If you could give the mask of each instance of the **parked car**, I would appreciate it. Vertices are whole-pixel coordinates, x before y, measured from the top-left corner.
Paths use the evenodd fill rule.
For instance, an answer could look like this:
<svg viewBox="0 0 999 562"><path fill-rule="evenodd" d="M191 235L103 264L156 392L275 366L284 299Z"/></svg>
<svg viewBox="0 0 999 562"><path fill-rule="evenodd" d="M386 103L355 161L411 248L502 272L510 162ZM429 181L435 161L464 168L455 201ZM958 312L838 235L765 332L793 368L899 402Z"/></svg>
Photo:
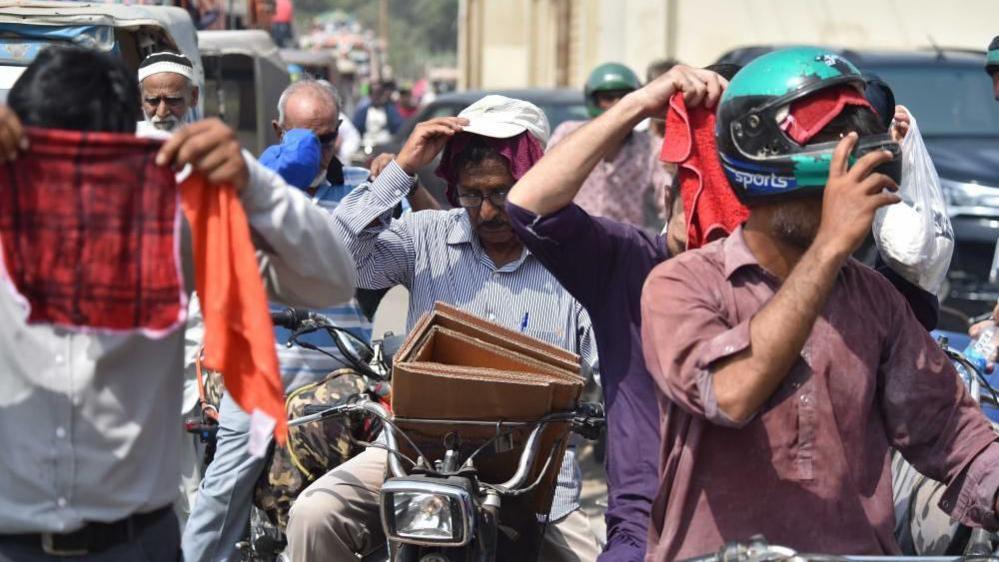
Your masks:
<svg viewBox="0 0 999 562"><path fill-rule="evenodd" d="M130 68L136 71L141 60L150 53L162 50L178 51L190 58L194 66L197 85L203 86L203 73L195 27L188 13L182 8L163 6L142 6L64 1L34 0L0 0L0 102L4 102L11 86L42 49L50 45L61 44L81 45L119 54ZM200 118L202 105L200 100L193 117Z"/></svg>
<svg viewBox="0 0 999 562"><path fill-rule="evenodd" d="M991 80L984 71L985 52L961 50L937 50L902 52L831 49L858 66L864 74L875 74L890 85L898 103L907 107L915 116L940 177L955 235L955 250L944 293L940 295L947 312L965 319L990 311L999 296L999 284L990 276L996 254L996 242L999 237L999 103L994 98ZM752 46L733 50L723 55L718 61L744 65L758 56L774 50L778 46Z"/></svg>
<svg viewBox="0 0 999 562"><path fill-rule="evenodd" d="M454 116L469 105L489 94L497 94L528 101L540 107L547 115L552 131L561 123L568 120L582 120L588 118L582 92L575 89L525 89L521 90L487 91L466 91L439 95L403 125L387 143L370 147L362 147L363 152L356 160L363 163L382 153L398 153L416 125L420 122L439 117ZM419 180L434 196L444 208L450 207L444 194L446 185L433 174L439 162L439 156L434 162L418 171Z"/></svg>

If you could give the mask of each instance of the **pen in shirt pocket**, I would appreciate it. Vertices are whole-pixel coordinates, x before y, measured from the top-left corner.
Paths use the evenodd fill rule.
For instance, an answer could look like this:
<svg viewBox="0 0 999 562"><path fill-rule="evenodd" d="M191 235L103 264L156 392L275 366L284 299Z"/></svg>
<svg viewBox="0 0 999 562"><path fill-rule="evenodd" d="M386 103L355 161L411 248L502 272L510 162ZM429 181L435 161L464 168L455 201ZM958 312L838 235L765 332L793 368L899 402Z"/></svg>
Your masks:
<svg viewBox="0 0 999 562"><path fill-rule="evenodd" d="M526 330L528 323L529 317L529 313L525 312L522 318L522 320L520 326L520 331L523 332Z"/></svg>

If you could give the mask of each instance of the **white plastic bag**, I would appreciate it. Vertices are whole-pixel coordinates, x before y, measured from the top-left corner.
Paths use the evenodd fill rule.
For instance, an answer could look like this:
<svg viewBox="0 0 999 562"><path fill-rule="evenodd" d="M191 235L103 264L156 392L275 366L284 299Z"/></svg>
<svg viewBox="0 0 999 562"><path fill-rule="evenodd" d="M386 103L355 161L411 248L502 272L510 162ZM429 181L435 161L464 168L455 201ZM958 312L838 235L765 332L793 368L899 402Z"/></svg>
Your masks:
<svg viewBox="0 0 999 562"><path fill-rule="evenodd" d="M911 123L907 134L901 143L902 175L899 192L902 202L878 209L873 224L873 233L882 258L892 269L909 281L932 293L938 293L945 279L954 249L954 237L938 175L921 136L915 117L910 114Z"/></svg>

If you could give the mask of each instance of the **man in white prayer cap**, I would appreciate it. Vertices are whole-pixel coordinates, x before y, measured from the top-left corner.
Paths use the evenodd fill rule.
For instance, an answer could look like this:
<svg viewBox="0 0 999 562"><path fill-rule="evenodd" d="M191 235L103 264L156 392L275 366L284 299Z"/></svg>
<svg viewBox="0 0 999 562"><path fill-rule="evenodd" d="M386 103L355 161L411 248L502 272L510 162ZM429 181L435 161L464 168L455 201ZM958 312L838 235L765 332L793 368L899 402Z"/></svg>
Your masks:
<svg viewBox="0 0 999 562"><path fill-rule="evenodd" d="M199 89L194 81L194 68L192 62L185 55L169 52L158 52L150 55L143 60L138 69L138 79L140 83L142 100L142 109L147 122L157 129L172 132L188 121L190 110L198 104Z"/></svg>
<svg viewBox="0 0 999 562"><path fill-rule="evenodd" d="M171 52L159 52L148 55L140 64L138 73L144 122L140 122L137 131L140 135L157 135L149 130L158 130L164 133L172 133L191 120L191 110L198 102L199 88L195 85L193 64L186 56ZM178 423L183 423L184 419L199 420L201 416L199 408L199 397L195 360L200 351L204 330L198 297L191 294L185 338L185 370L184 399ZM186 524L195 500L203 472L204 445L197 435L185 434L180 446L181 472L180 494L174 508L182 527Z"/></svg>

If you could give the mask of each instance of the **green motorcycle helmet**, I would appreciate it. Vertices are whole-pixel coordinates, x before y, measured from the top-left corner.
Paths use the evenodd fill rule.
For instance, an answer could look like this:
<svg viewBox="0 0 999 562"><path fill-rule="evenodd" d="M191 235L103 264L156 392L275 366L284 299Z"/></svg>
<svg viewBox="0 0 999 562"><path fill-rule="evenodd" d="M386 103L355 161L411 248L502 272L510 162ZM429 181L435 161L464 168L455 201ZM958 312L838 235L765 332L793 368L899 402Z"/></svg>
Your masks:
<svg viewBox="0 0 999 562"><path fill-rule="evenodd" d="M625 65L618 63L605 63L594 69L588 77L584 87L584 95L587 112L591 118L599 116L604 111L596 104L595 93L601 91L625 90L634 91L641 87L641 83L637 75Z"/></svg>
<svg viewBox="0 0 999 562"><path fill-rule="evenodd" d="M986 54L986 61L985 70L990 76L999 71L999 36L996 36L989 45Z"/></svg>
<svg viewBox="0 0 999 562"><path fill-rule="evenodd" d="M770 202L810 195L821 191L827 183L833 152L838 142L799 144L782 129L781 122L794 102L825 89L850 85L864 92L865 79L855 65L839 55L822 49L810 47L797 47L774 51L752 61L733 77L720 100L716 115L716 144L720 160L729 182L740 200L747 205L757 202ZM900 148L888 134L861 137L851 157L851 161L873 150L889 150L897 157L876 169L898 181L901 175Z"/></svg>

